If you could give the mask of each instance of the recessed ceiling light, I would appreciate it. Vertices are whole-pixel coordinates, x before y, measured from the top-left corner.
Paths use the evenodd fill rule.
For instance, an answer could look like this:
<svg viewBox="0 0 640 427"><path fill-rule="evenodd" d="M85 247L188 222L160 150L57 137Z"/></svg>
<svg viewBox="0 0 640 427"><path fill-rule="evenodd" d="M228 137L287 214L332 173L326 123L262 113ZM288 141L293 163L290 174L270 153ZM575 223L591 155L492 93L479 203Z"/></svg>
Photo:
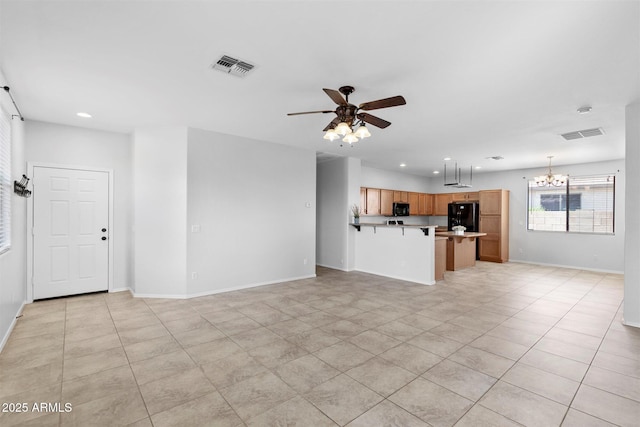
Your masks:
<svg viewBox="0 0 640 427"><path fill-rule="evenodd" d="M405 166L406 168L406 164L405 163L401 163L399 166L404 168Z"/></svg>
<svg viewBox="0 0 640 427"><path fill-rule="evenodd" d="M442 159L445 161L449 161L452 159L450 157L446 157Z"/></svg>
<svg viewBox="0 0 640 427"><path fill-rule="evenodd" d="M476 166L475 169L480 169L483 167L481 166Z"/></svg>
<svg viewBox="0 0 640 427"><path fill-rule="evenodd" d="M433 174L439 174L439 171L435 170L437 171L433 171Z"/></svg>
<svg viewBox="0 0 640 427"><path fill-rule="evenodd" d="M585 106L578 108L577 111L580 114L586 114L591 112L592 108L591 106Z"/></svg>
<svg viewBox="0 0 640 427"><path fill-rule="evenodd" d="M77 116L85 118L92 118L92 115L88 113L84 112L79 112L78 111Z"/></svg>

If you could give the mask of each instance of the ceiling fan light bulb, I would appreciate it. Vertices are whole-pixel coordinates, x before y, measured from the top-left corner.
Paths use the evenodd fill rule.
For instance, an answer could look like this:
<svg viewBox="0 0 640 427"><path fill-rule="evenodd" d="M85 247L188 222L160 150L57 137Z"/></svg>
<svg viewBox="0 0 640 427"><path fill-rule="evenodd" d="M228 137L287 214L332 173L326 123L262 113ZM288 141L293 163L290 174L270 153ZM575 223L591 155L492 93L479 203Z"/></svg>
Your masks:
<svg viewBox="0 0 640 427"><path fill-rule="evenodd" d="M333 141L339 138L340 136L336 133L334 129L329 129L327 131L323 137L323 139L327 139L328 140Z"/></svg>
<svg viewBox="0 0 640 427"><path fill-rule="evenodd" d="M346 122L341 122L336 126L335 131L336 133L342 136L346 136L347 134L351 132L351 128L349 126Z"/></svg>
<svg viewBox="0 0 640 427"><path fill-rule="evenodd" d="M355 134L358 138L363 139L361 138L366 138L371 136L371 134L368 130L364 124L363 124L359 126L360 127L356 130Z"/></svg>
<svg viewBox="0 0 640 427"><path fill-rule="evenodd" d="M353 133L349 133L343 138L343 142L346 142L350 144L354 143L358 141L358 137Z"/></svg>

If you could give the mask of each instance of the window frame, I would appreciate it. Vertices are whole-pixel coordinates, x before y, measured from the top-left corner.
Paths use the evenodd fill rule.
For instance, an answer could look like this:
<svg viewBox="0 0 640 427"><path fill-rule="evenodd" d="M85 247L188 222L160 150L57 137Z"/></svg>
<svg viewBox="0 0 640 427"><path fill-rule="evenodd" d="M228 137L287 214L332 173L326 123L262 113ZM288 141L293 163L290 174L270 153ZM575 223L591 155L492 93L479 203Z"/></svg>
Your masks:
<svg viewBox="0 0 640 427"><path fill-rule="evenodd" d="M608 174L594 174L574 176L573 179L579 181L590 179L596 180L603 177L611 177L613 181L611 185L611 227L610 231L601 232L597 231L582 231L570 229L570 213L577 209L570 209L571 203L571 198L577 194L581 195L580 205L583 206L582 196L585 192L570 192L572 176L568 176L565 185L556 187L559 189L564 188L564 193L561 194L561 200L564 199L564 208L555 212L565 212L565 230L543 230L531 228L531 215L532 209L531 202L532 198L531 193L531 189L537 188L534 180L527 180L527 199L526 230L533 232L567 233L576 234L586 234L610 236L615 236L616 196L616 173L610 173Z"/></svg>

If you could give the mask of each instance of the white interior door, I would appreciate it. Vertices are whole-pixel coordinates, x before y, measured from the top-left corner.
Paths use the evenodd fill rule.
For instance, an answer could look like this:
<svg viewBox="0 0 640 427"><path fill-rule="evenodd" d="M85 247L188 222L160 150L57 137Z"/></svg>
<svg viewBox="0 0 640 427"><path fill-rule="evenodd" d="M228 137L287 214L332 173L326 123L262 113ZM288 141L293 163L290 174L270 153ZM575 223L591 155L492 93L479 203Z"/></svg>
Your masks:
<svg viewBox="0 0 640 427"><path fill-rule="evenodd" d="M109 252L109 172L45 167L34 167L33 184L33 299L39 299L108 290Z"/></svg>

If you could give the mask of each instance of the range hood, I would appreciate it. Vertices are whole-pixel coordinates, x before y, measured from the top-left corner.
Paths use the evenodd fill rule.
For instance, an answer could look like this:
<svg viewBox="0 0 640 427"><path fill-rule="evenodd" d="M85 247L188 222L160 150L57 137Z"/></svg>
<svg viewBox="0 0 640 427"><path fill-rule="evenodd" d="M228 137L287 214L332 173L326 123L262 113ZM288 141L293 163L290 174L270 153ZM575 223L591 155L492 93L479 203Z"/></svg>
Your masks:
<svg viewBox="0 0 640 427"><path fill-rule="evenodd" d="M444 187L465 188L471 188L473 166L470 166L469 173L469 179L468 183L464 183L462 179L462 171L460 167L459 169L456 161L454 169L454 180L451 182L447 182L447 166L445 162L444 167Z"/></svg>

